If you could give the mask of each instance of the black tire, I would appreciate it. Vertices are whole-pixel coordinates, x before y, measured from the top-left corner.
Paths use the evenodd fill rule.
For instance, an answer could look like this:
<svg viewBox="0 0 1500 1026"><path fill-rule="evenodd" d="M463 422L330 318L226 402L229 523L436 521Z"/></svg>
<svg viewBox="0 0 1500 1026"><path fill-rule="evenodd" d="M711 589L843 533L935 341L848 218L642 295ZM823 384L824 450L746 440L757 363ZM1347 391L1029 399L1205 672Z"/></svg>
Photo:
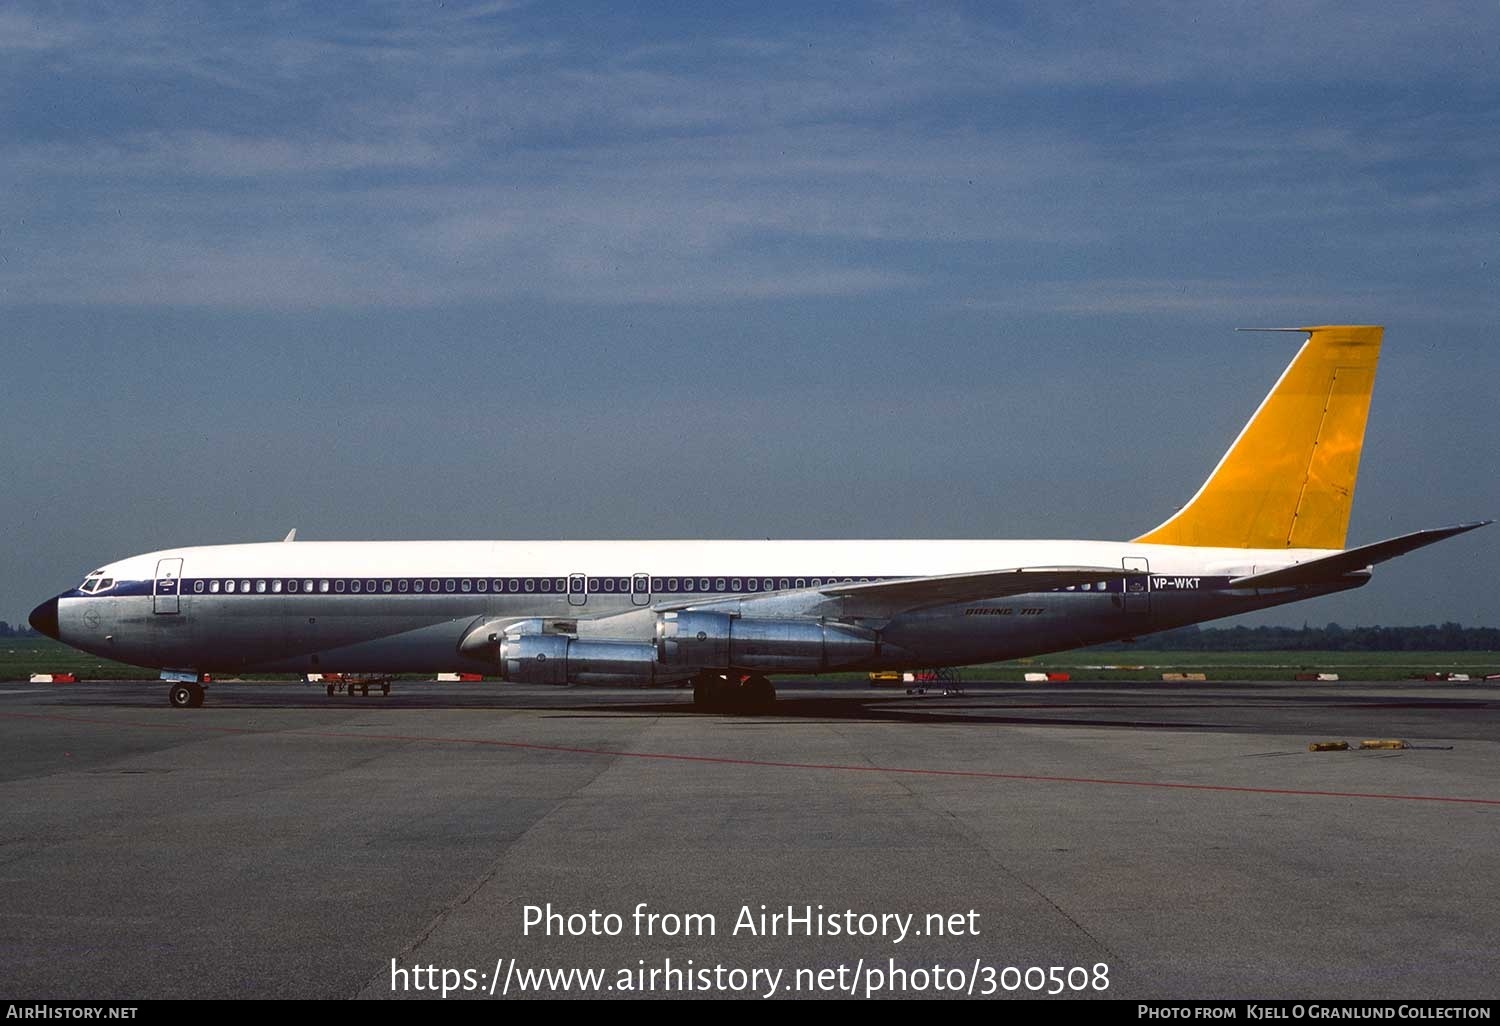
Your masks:
<svg viewBox="0 0 1500 1026"><path fill-rule="evenodd" d="M203 706L206 694L206 689L201 685L193 684L188 686L191 693L190 705L195 709Z"/></svg>
<svg viewBox="0 0 1500 1026"><path fill-rule="evenodd" d="M743 710L752 714L768 713L774 707L776 696L774 685L768 678L761 676L751 676L740 685L738 691L739 705Z"/></svg>
<svg viewBox="0 0 1500 1026"><path fill-rule="evenodd" d="M193 707L193 686L185 683L172 684L169 690L169 704L175 708L186 708Z"/></svg>
<svg viewBox="0 0 1500 1026"><path fill-rule="evenodd" d="M328 697L334 696L335 692L335 686L329 683L326 687L326 693Z"/></svg>
<svg viewBox="0 0 1500 1026"><path fill-rule="evenodd" d="M723 674L704 672L694 679L694 704L698 711L709 712L723 712L733 707L737 686L726 679Z"/></svg>

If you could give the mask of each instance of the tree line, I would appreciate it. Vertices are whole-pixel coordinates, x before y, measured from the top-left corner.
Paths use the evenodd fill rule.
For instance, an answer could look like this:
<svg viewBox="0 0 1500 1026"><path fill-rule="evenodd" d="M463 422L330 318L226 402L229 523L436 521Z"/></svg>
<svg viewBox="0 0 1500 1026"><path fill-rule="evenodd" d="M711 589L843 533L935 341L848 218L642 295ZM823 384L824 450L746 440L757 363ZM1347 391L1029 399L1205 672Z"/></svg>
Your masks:
<svg viewBox="0 0 1500 1026"><path fill-rule="evenodd" d="M1207 627L1191 626L1142 637L1136 644L1140 647L1166 651L1217 651L1500 651L1500 628L1467 628L1452 622L1436 625L1389 627L1345 627L1332 622L1322 627ZM1130 643L1117 642L1094 647L1111 651L1130 647Z"/></svg>

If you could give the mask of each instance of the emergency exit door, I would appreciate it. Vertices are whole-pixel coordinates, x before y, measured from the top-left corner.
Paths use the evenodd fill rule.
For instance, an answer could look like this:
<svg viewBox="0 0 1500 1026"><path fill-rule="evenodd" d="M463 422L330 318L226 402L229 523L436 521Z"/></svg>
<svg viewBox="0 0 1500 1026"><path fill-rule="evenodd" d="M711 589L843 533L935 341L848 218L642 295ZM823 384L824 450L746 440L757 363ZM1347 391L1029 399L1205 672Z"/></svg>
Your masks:
<svg viewBox="0 0 1500 1026"><path fill-rule="evenodd" d="M1149 570L1149 561L1144 557L1123 557L1122 568L1128 571L1141 571L1140 575L1125 578L1124 587L1124 612L1129 613L1149 613L1151 609L1151 600Z"/></svg>

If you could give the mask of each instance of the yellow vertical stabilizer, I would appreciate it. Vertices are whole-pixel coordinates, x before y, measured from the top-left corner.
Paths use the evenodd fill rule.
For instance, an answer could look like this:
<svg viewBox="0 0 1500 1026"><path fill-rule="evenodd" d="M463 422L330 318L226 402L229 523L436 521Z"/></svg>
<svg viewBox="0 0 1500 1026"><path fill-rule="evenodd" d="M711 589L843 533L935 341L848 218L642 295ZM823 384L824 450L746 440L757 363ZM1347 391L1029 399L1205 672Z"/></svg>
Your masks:
<svg viewBox="0 0 1500 1026"><path fill-rule="evenodd" d="M1343 549L1383 331L1381 326L1320 326L1301 329L1310 336L1198 493L1169 520L1135 540L1142 543L1251 548Z"/></svg>

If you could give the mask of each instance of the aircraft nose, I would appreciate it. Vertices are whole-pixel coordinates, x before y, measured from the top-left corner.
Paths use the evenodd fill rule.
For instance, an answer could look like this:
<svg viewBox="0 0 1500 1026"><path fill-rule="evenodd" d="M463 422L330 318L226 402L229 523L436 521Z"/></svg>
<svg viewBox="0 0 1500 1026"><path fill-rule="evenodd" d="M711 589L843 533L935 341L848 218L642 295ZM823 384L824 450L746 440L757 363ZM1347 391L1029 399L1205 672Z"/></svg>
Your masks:
<svg viewBox="0 0 1500 1026"><path fill-rule="evenodd" d="M55 640L59 640L58 610L58 599L54 597L36 607L29 615L29 622L33 629Z"/></svg>

